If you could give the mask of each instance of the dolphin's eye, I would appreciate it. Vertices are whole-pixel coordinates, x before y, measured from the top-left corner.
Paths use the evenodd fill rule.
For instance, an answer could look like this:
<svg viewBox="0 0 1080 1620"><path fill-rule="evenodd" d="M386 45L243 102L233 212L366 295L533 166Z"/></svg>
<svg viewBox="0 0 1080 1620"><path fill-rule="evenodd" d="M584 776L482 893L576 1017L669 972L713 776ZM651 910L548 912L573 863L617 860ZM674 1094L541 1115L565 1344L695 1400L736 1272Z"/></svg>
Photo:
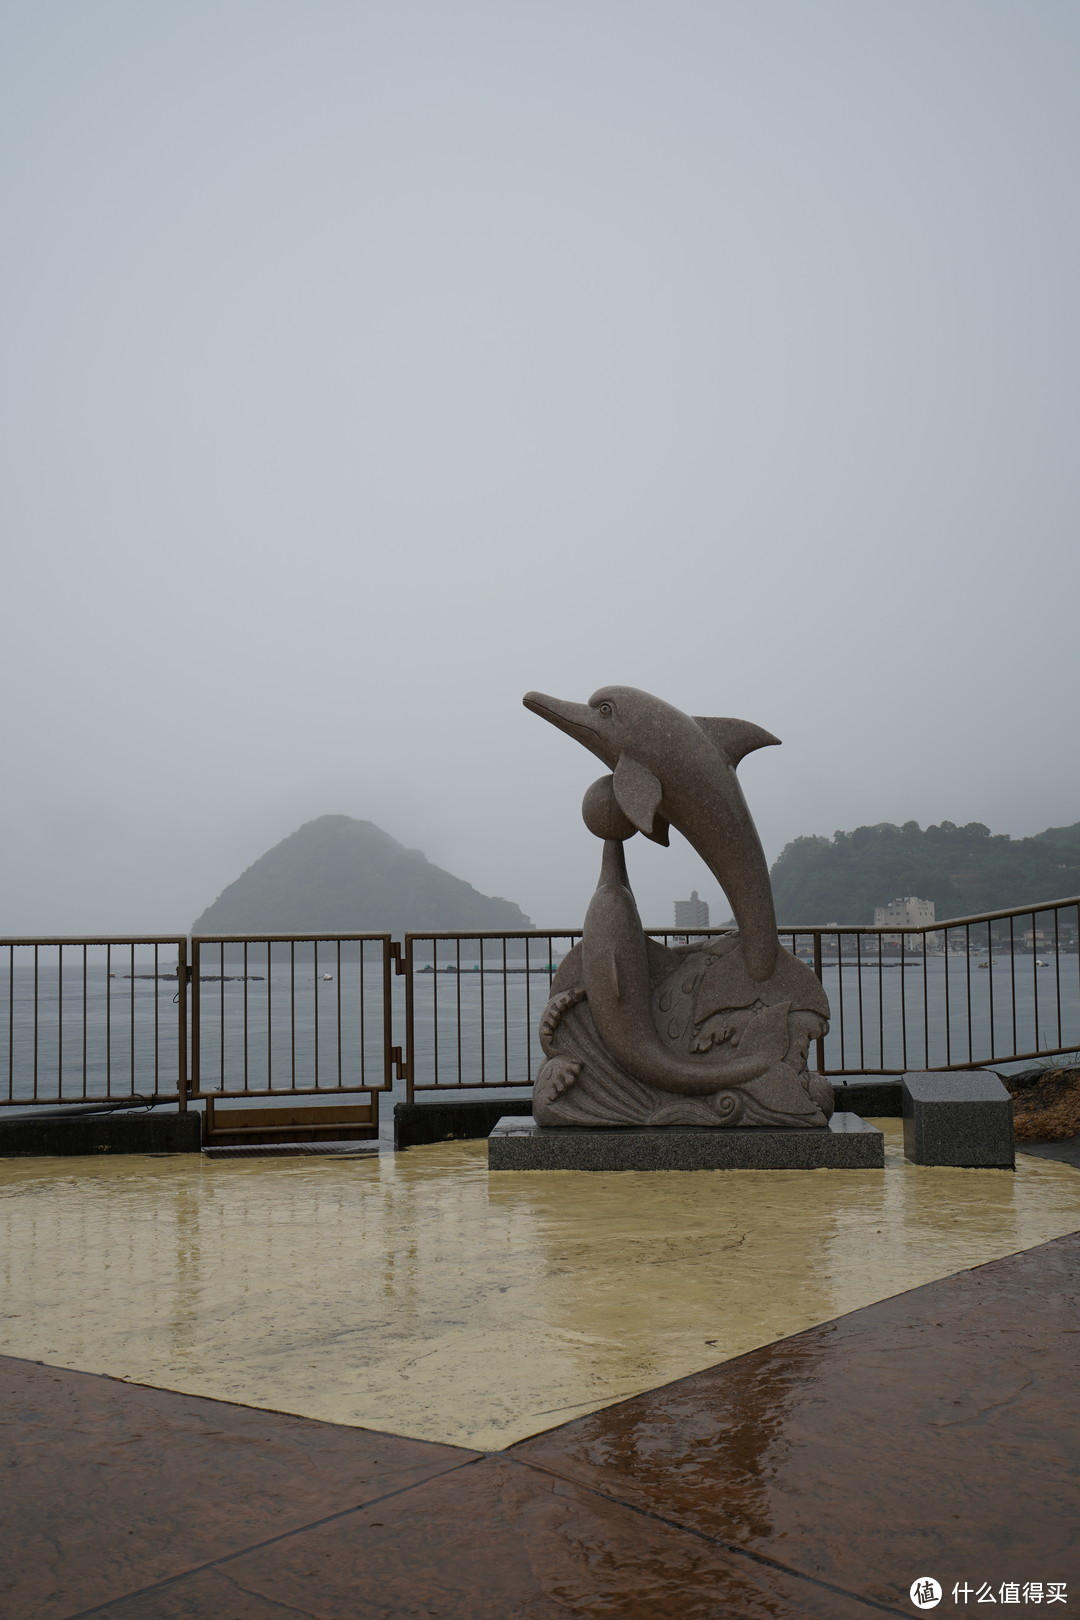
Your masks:
<svg viewBox="0 0 1080 1620"><path fill-rule="evenodd" d="M599 714L605 717L611 717L613 712L612 705L607 702L603 702L598 707Z"/></svg>

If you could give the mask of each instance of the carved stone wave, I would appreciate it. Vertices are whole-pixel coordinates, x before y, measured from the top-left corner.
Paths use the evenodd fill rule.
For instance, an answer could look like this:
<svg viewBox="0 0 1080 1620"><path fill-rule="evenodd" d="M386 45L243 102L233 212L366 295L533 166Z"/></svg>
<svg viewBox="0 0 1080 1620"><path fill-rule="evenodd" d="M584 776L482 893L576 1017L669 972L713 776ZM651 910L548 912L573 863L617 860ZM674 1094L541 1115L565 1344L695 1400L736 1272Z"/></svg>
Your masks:
<svg viewBox="0 0 1080 1620"><path fill-rule="evenodd" d="M828 1026L828 1002L816 974L781 947L775 972L763 984L748 977L737 935L707 942L706 947L666 947L647 941L655 1023L660 1037L691 1071L707 1052L712 1064L746 1067L744 1060L758 1058L761 1073L703 1096L678 1095L634 1078L614 1061L598 1036L581 979L580 945L574 948L559 967L541 1023L541 1042L545 1055L534 1086L533 1113L539 1124L550 1127L616 1126L779 1127L824 1126L834 1107L831 1085L806 1069L809 1043Z"/></svg>

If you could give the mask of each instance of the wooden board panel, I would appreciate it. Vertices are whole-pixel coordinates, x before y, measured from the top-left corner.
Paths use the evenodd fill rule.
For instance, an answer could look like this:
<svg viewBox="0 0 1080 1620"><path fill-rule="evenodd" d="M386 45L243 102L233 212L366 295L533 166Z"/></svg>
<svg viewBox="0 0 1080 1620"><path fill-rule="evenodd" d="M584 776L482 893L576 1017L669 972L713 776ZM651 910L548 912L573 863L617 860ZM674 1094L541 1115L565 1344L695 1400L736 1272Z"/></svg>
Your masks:
<svg viewBox="0 0 1080 1620"><path fill-rule="evenodd" d="M366 1124L372 1121L373 1113L371 1103L364 1104L304 1107L242 1109L238 1108L223 1109L215 1105L213 1109L213 1129L215 1134L223 1130L235 1130L297 1125Z"/></svg>

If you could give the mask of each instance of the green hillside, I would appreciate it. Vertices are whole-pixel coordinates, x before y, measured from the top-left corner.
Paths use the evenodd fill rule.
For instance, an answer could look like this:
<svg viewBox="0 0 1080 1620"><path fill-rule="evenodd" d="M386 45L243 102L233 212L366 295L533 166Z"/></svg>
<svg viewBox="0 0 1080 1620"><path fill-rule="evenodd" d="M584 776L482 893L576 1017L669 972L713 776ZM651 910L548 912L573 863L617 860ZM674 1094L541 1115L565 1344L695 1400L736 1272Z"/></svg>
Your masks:
<svg viewBox="0 0 1080 1620"><path fill-rule="evenodd" d="M938 920L1069 897L1080 893L1080 823L1020 839L994 834L981 822L959 827L948 821L922 829L912 820L901 826L885 823L836 832L831 840L822 836L799 837L785 847L771 871L778 918L784 923L872 925L874 909L899 896L914 895L934 901Z"/></svg>
<svg viewBox="0 0 1080 1620"><path fill-rule="evenodd" d="M469 884L429 862L419 851L406 849L374 824L339 815L328 815L309 822L264 854L223 892L192 925L194 934L325 931L332 932L390 932L399 937L405 932L494 930L522 932L533 924L513 902L483 895Z"/></svg>

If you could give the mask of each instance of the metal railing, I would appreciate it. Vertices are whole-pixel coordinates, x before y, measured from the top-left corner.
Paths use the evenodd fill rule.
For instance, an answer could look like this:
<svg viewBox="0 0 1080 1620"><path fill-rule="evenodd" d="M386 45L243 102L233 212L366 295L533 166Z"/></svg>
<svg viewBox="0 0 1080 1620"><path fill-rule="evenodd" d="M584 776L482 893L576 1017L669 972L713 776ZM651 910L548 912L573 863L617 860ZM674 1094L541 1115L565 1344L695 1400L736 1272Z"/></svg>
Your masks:
<svg viewBox="0 0 1080 1620"><path fill-rule="evenodd" d="M815 971L829 995L832 1016L829 1033L813 1044L813 1067L828 1076L900 1074L913 1069L949 1070L1016 1062L1080 1050L1080 899L1070 898L1026 908L979 914L929 927L782 927L780 941ZM415 1093L530 1087L541 1056L536 1030L539 1007L563 954L580 938L580 931L556 930L524 935L481 933L406 935L403 967L406 977L404 1068L410 1100ZM648 935L664 944L723 937L729 930L650 929Z"/></svg>
<svg viewBox="0 0 1080 1620"><path fill-rule="evenodd" d="M401 968L405 981L403 1074L410 1102L417 1091L530 1087L541 1056L537 1030L558 962L580 937L580 931L538 931L513 935L493 932L406 934Z"/></svg>
<svg viewBox="0 0 1080 1620"><path fill-rule="evenodd" d="M182 936L44 937L0 938L0 1106L24 1106L34 1103L77 1103L149 1096L186 1105L188 1061L187 940Z"/></svg>
<svg viewBox="0 0 1080 1620"><path fill-rule="evenodd" d="M817 1043L816 1067L825 1074L898 1074L912 1069L951 1070L1012 1063L1080 1050L1080 900L1069 898L1026 908L989 912L928 927L874 927L783 929L781 939L813 967L829 995L832 1016L829 1035Z"/></svg>
<svg viewBox="0 0 1080 1620"><path fill-rule="evenodd" d="M530 1088L541 1059L537 1025L560 961L580 938L580 930L541 930L518 934L486 932L407 934L403 946L384 933L207 936L183 937L0 938L0 1105L22 1106L146 1097L187 1106L189 1098L323 1096L364 1090L414 1096ZM830 1033L814 1044L813 1063L825 1075L898 1074L911 1069L961 1069L1018 1062L1080 1050L1080 899L1073 898L919 927L783 927L780 940L816 972L830 997ZM721 937L726 931L660 929L649 935L664 943Z"/></svg>
<svg viewBox="0 0 1080 1620"><path fill-rule="evenodd" d="M191 968L191 1096L225 1098L390 1090L394 1077L391 988L395 948L388 934L322 933L254 936L193 936Z"/></svg>

